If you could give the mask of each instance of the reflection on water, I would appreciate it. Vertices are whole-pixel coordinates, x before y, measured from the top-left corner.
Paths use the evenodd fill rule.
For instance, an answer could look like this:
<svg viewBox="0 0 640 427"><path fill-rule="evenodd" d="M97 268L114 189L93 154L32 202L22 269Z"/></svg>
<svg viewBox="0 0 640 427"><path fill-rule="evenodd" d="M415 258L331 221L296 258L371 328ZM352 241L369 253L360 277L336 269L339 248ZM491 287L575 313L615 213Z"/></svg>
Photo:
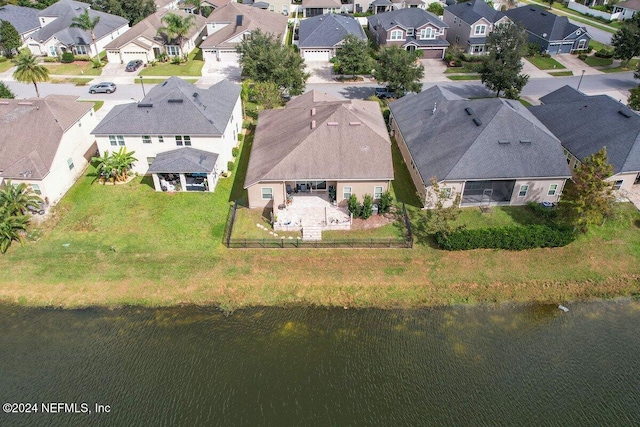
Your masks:
<svg viewBox="0 0 640 427"><path fill-rule="evenodd" d="M640 335L640 302L603 302L571 305L568 314L553 306L478 308L467 307L424 310L353 310L306 308L262 308L239 311L228 317L213 309L186 307L167 309L127 308L113 311L100 309L61 311L0 306L0 401L5 402L85 402L111 405L110 414L0 414L0 425L241 425L308 426L387 425L640 425Z"/></svg>

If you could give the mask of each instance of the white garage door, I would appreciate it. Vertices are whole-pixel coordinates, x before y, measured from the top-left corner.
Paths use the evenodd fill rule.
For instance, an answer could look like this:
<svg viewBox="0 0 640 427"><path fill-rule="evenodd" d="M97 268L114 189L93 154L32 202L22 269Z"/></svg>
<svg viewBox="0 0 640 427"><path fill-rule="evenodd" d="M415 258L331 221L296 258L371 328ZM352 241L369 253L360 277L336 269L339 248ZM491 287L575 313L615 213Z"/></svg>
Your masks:
<svg viewBox="0 0 640 427"><path fill-rule="evenodd" d="M329 61L330 57L331 51L327 49L326 50L322 49L317 49L315 50L304 50L304 59L309 62L322 61Z"/></svg>
<svg viewBox="0 0 640 427"><path fill-rule="evenodd" d="M220 61L223 62L237 62L239 58L239 54L238 56L236 49L232 50L220 50L219 53Z"/></svg>
<svg viewBox="0 0 640 427"><path fill-rule="evenodd" d="M129 61L136 60L142 60L145 64L147 61L147 57L146 53L142 50L138 51L134 51L128 50L126 51L122 51L121 54L123 63L128 63Z"/></svg>

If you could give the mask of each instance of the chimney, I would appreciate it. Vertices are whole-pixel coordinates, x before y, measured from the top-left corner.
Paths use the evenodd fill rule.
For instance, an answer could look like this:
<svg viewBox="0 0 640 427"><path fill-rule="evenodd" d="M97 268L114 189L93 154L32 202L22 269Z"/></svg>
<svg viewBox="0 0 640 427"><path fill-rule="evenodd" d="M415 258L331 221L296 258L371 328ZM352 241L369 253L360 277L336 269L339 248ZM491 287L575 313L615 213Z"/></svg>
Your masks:
<svg viewBox="0 0 640 427"><path fill-rule="evenodd" d="M315 116L316 112L316 108L314 106L311 110L311 116Z"/></svg>
<svg viewBox="0 0 640 427"><path fill-rule="evenodd" d="M236 18L236 26L238 27L242 26L243 20L243 15L237 15Z"/></svg>
<svg viewBox="0 0 640 427"><path fill-rule="evenodd" d="M316 122L317 121L313 120L311 122L311 129L315 129L316 127Z"/></svg>

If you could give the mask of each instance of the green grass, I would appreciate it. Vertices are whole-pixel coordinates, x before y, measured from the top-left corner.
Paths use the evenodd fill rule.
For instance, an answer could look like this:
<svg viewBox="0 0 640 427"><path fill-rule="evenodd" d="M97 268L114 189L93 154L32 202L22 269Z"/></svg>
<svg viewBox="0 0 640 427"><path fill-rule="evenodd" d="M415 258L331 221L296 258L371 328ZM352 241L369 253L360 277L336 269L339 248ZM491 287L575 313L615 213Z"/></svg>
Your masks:
<svg viewBox="0 0 640 427"><path fill-rule="evenodd" d="M528 61L541 70L545 70L562 69L567 68L554 59L550 57L544 57L536 55L532 57L526 57L527 62Z"/></svg>
<svg viewBox="0 0 640 427"><path fill-rule="evenodd" d="M603 49L611 49L611 46L597 41L592 39L591 41L590 39L589 46L594 50L592 51L597 51Z"/></svg>
<svg viewBox="0 0 640 427"><path fill-rule="evenodd" d="M549 72L550 75L556 77L573 76L573 72L571 71L559 71L557 72Z"/></svg>
<svg viewBox="0 0 640 427"><path fill-rule="evenodd" d="M476 75L450 75L446 76L448 79L453 80L480 80L481 78L482 77L478 74L474 74Z"/></svg>
<svg viewBox="0 0 640 427"><path fill-rule="evenodd" d="M145 78L143 79L144 84L158 84L162 83L168 79L165 78ZM195 83L200 79L192 78L184 78L182 79L190 83ZM141 79L138 77L134 78L134 83L138 84L142 84Z"/></svg>
<svg viewBox="0 0 640 427"><path fill-rule="evenodd" d="M94 111L98 111L104 105L104 101L94 101L84 100L80 102L93 102L94 106Z"/></svg>
<svg viewBox="0 0 640 427"><path fill-rule="evenodd" d="M93 63L90 61L77 61L70 64L47 63L41 64L48 69L51 75L82 75L97 76L101 74L102 69L93 68Z"/></svg>
<svg viewBox="0 0 640 427"><path fill-rule="evenodd" d="M600 67L609 66L612 64L613 60L610 58L602 58L591 55L589 56L588 56L584 62L588 65L592 67Z"/></svg>
<svg viewBox="0 0 640 427"><path fill-rule="evenodd" d="M477 73L478 69L481 64L480 62L463 62L461 67L449 67L445 70L445 74L454 74L473 73Z"/></svg>
<svg viewBox="0 0 640 427"><path fill-rule="evenodd" d="M245 207L239 207L236 213L236 219L233 230L233 238L240 239L244 238L249 239L271 239L284 237L286 238L291 237L294 239L297 237L302 237L301 232L276 232L279 237L275 237L268 232L273 231L268 214L264 211L259 209L249 209ZM256 225L259 224L267 228L266 231Z"/></svg>
<svg viewBox="0 0 640 427"><path fill-rule="evenodd" d="M189 53L187 62L177 65L169 63L159 63L154 66L148 66L140 71L139 75L146 76L201 76L201 71L204 63L200 49L196 48L190 55Z"/></svg>
<svg viewBox="0 0 640 427"><path fill-rule="evenodd" d="M570 9L560 2L554 2L552 9L558 11L559 10L571 15L571 19L581 22L610 33L615 33L618 29L622 28L622 24L614 21L606 24L597 20ZM537 5L544 9L548 9L548 4L546 3L530 0L526 0L523 2Z"/></svg>
<svg viewBox="0 0 640 427"><path fill-rule="evenodd" d="M68 83L72 83L76 85L77 86L82 86L86 85L94 79L92 78L81 78L83 77L75 78L54 78L56 77L49 79L49 83L60 84Z"/></svg>
<svg viewBox="0 0 640 427"><path fill-rule="evenodd" d="M14 64L11 60L7 59L5 61L1 62L0 63L0 73L3 72L5 72L14 66ZM0 58L4 58L2 57L0 57Z"/></svg>
<svg viewBox="0 0 640 427"><path fill-rule="evenodd" d="M540 224L544 222L533 213L530 209L525 206L519 206L515 207L494 207L488 213L484 213L478 208L473 208L463 209L461 214L455 225L463 225L467 228L471 229L493 227L500 227L531 224Z"/></svg>
<svg viewBox="0 0 640 427"><path fill-rule="evenodd" d="M625 72L634 71L637 69L639 60L637 59L632 59L626 67L622 66L613 67L609 68L602 68L599 70L606 73L610 73Z"/></svg>
<svg viewBox="0 0 640 427"><path fill-rule="evenodd" d="M378 228L338 231L340 230L324 231L322 234L322 238L327 240L358 239L402 239L404 236L404 229L400 221L397 223L391 223Z"/></svg>
<svg viewBox="0 0 640 427"><path fill-rule="evenodd" d="M529 102L521 98L520 97L519 101L523 106L528 107L532 106L533 105Z"/></svg>

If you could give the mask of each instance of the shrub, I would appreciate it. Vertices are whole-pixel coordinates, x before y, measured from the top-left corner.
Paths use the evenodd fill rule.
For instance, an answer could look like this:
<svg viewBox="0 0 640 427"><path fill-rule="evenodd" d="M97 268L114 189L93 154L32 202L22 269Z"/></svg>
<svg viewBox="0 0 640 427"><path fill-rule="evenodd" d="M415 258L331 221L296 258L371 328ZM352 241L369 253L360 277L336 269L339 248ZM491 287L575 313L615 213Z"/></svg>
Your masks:
<svg viewBox="0 0 640 427"><path fill-rule="evenodd" d="M390 209L393 203L393 197L389 191L385 191L387 192L382 193L379 203L379 213L383 214L388 212Z"/></svg>
<svg viewBox="0 0 640 427"><path fill-rule="evenodd" d="M361 214L362 208L361 204L358 202L356 194L352 194L349 199L348 202L348 209L354 218L358 218Z"/></svg>
<svg viewBox="0 0 640 427"><path fill-rule="evenodd" d="M597 57L604 58L612 58L613 56L613 51L612 51L605 49L601 49L597 51L596 51L594 55Z"/></svg>
<svg viewBox="0 0 640 427"><path fill-rule="evenodd" d="M527 52L526 56L534 56L541 53L541 47L539 44L535 43L529 43L527 46Z"/></svg>
<svg viewBox="0 0 640 427"><path fill-rule="evenodd" d="M580 55L579 53L578 58L581 60L585 61L587 59L588 55L583 53L581 54Z"/></svg>
<svg viewBox="0 0 640 427"><path fill-rule="evenodd" d="M44 57L44 62L47 63L54 63L59 62L59 58L57 57L52 57L46 56L48 57Z"/></svg>
<svg viewBox="0 0 640 427"><path fill-rule="evenodd" d="M548 53L541 53L540 56L544 58L549 58L552 56Z"/></svg>
<svg viewBox="0 0 640 427"><path fill-rule="evenodd" d="M571 243L576 236L570 227L565 227L546 225L529 225L527 226L516 226L506 227L456 230L446 235L440 233L436 233L436 241L440 248L447 250L465 250L483 248L492 249L520 250L544 247L560 247Z"/></svg>
<svg viewBox="0 0 640 427"><path fill-rule="evenodd" d="M232 150L232 156L234 157L238 157L239 153L239 148L237 147L233 147Z"/></svg>
<svg viewBox="0 0 640 427"><path fill-rule="evenodd" d="M171 64L178 65L182 63L183 62L181 57L179 56L175 56L170 60Z"/></svg>
<svg viewBox="0 0 640 427"><path fill-rule="evenodd" d="M83 61L87 62L92 60L91 59L89 55L75 55L75 61Z"/></svg>
<svg viewBox="0 0 640 427"><path fill-rule="evenodd" d="M462 65L463 65L461 60L459 59L455 59L453 62L453 66L456 67L462 67Z"/></svg>
<svg viewBox="0 0 640 427"><path fill-rule="evenodd" d="M8 59L8 58L1 56L0 57L0 63L6 62Z"/></svg>
<svg viewBox="0 0 640 427"><path fill-rule="evenodd" d="M97 69L99 69L103 67L103 63L99 60L94 60L96 61L92 61L92 68Z"/></svg>
<svg viewBox="0 0 640 427"><path fill-rule="evenodd" d="M371 217L373 212L373 197L369 194L365 194L363 198L363 201L361 213L361 217L366 220L367 219Z"/></svg>
<svg viewBox="0 0 640 427"><path fill-rule="evenodd" d="M543 206L542 204L538 203L532 201L527 203L528 209L532 211L535 215L541 218L548 220L552 220L558 217L558 210L554 207L551 208Z"/></svg>
<svg viewBox="0 0 640 427"><path fill-rule="evenodd" d="M61 57L61 62L64 63L72 63L74 60L74 54L71 52L64 52Z"/></svg>
<svg viewBox="0 0 640 427"><path fill-rule="evenodd" d="M235 167L235 163L232 161L228 161L227 168L228 171L233 171Z"/></svg>
<svg viewBox="0 0 640 427"><path fill-rule="evenodd" d="M591 53L593 51L593 47L592 46L588 46L587 50L586 48L587 53Z"/></svg>
<svg viewBox="0 0 640 427"><path fill-rule="evenodd" d="M238 136L238 140L239 142L243 142L244 140L244 134L239 134Z"/></svg>

